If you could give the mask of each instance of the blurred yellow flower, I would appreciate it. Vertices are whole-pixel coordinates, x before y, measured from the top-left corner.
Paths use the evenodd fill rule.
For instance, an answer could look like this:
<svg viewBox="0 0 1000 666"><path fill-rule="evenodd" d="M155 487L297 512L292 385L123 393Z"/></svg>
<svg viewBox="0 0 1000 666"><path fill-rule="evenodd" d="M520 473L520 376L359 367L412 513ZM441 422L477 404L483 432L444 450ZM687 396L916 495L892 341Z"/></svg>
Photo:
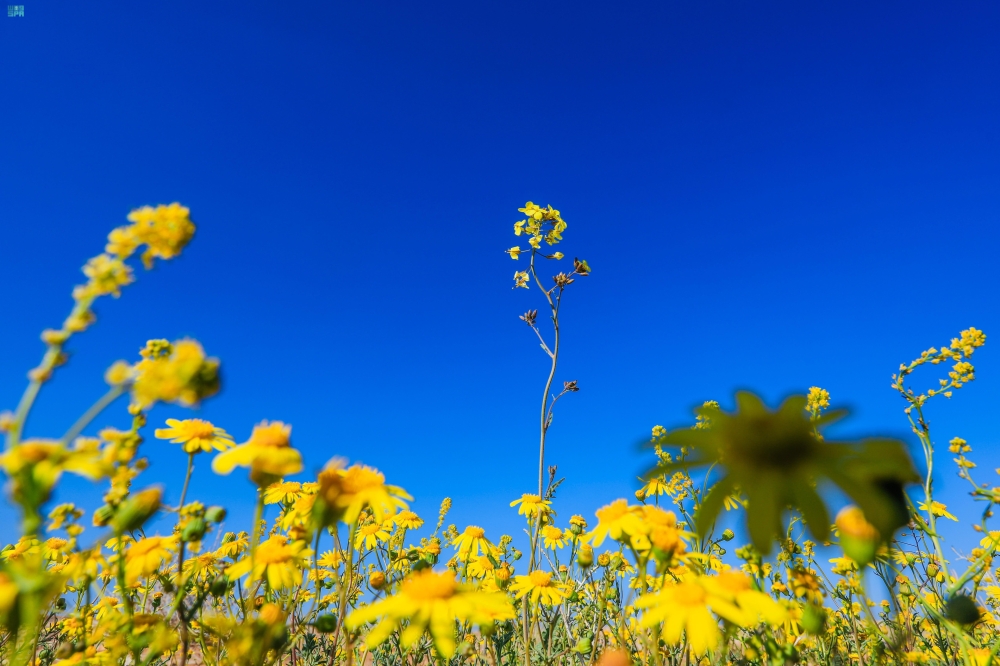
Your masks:
<svg viewBox="0 0 1000 666"><path fill-rule="evenodd" d="M134 280L131 268L123 263L121 259L105 254L101 254L89 260L83 269L84 274L90 279L86 287L93 296L107 295L120 296L120 288L131 284Z"/></svg>
<svg viewBox="0 0 1000 666"><path fill-rule="evenodd" d="M405 500L413 499L402 488L385 484L385 475L373 468L355 463L350 468L344 469L340 460L334 459L320 473L318 477L319 488L318 495L322 502L316 506L330 514L329 520L341 520L347 524L353 524L364 509L368 509L375 521L381 523L390 518L400 510L409 508Z"/></svg>
<svg viewBox="0 0 1000 666"><path fill-rule="evenodd" d="M302 470L302 455L290 445L291 426L278 421L272 422L263 421L254 428L249 441L216 455L212 465L214 472L221 474L229 474L237 466L251 468L250 478L259 486L265 487L287 475L298 473Z"/></svg>
<svg viewBox="0 0 1000 666"><path fill-rule="evenodd" d="M142 358L133 368L135 380L132 386L132 400L136 409L147 410L158 402L176 403L185 406L196 406L200 401L217 393L220 387L219 368L218 360L206 357L203 349L199 343L193 340L181 340L172 344L165 340L150 340L141 352Z"/></svg>
<svg viewBox="0 0 1000 666"><path fill-rule="evenodd" d="M127 584L134 585L140 578L150 576L156 572L163 563L169 560L176 545L175 537L152 536L143 539L131 545L125 552L125 576Z"/></svg>
<svg viewBox="0 0 1000 666"><path fill-rule="evenodd" d="M265 579L271 590L293 587L301 582L301 571L312 552L300 541L289 542L288 537L281 535L273 535L258 546L254 553L253 562L249 556L230 566L226 571L226 575L235 579L250 574L250 581Z"/></svg>
<svg viewBox="0 0 1000 666"><path fill-rule="evenodd" d="M632 511L625 499L619 499L595 511L599 522L590 533L593 546L600 546L607 537L617 540L623 540L623 537L637 534L643 531L642 519Z"/></svg>
<svg viewBox="0 0 1000 666"><path fill-rule="evenodd" d="M176 202L168 205L146 206L132 211L128 216L129 221L134 223L131 232L115 230L119 235L113 240L109 235L109 247L117 241L116 248L127 249L129 243L145 244L147 248L142 257L143 261L147 268L151 267L153 258L171 259L179 254L193 236L195 227L189 216L189 209ZM132 238L122 243L128 233L132 233Z"/></svg>
<svg viewBox="0 0 1000 666"><path fill-rule="evenodd" d="M400 645L405 651L410 648L428 631L437 650L446 659L454 655L456 644L457 622L492 626L495 620L513 619L515 612L503 594L474 591L461 587L450 573L440 573L424 570L404 579L397 594L354 611L347 617L346 623L349 629L356 629L379 618L383 619L366 635L365 644L370 649L384 642L402 622L408 622L400 637Z"/></svg>

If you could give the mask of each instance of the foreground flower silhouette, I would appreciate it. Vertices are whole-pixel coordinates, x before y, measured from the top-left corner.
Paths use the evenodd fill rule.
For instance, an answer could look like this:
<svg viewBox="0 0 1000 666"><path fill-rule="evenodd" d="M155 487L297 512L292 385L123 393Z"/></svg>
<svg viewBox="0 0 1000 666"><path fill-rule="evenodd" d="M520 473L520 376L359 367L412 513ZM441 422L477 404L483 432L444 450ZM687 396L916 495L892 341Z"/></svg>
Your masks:
<svg viewBox="0 0 1000 666"><path fill-rule="evenodd" d="M809 419L806 396L791 396L775 411L769 411L760 398L748 391L736 394L737 411L727 414L711 404L696 410L700 421L709 423L708 427L674 430L656 438L655 445L686 448L688 457L658 466L648 476L699 466L718 464L724 471L699 509L696 520L698 532L704 535L715 521L728 497L739 487L747 497L747 524L754 546L764 553L769 552L773 538L783 530L782 516L787 506L798 508L815 539L826 540L829 533L830 515L816 488L817 482L827 479L854 500L882 536L887 537L908 521L908 510L903 492L904 485L918 481L919 477L902 442L888 439L868 439L857 442L829 442L820 435L820 429L846 415L842 409Z"/></svg>

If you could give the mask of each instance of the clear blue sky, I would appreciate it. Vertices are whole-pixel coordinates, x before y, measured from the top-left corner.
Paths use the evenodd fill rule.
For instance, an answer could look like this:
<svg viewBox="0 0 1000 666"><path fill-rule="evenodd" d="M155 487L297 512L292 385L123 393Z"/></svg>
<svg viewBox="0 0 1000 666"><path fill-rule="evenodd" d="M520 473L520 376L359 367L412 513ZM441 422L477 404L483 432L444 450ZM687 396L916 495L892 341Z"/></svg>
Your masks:
<svg viewBox="0 0 1000 666"><path fill-rule="evenodd" d="M225 391L197 412L244 440L261 418L288 421L311 474L334 454L375 465L417 497L415 508L431 520L443 494L455 498L453 521L484 524L492 535L521 525L507 503L536 484L536 407L548 362L517 315L540 304L538 292L512 291L512 224L525 200L556 205L569 223L563 252L587 258L595 271L566 297L561 380L577 379L583 390L562 402L551 434L549 459L568 477L557 506L562 520L632 492L647 461L633 446L654 424L681 425L705 398L731 405L734 389L752 387L772 402L816 384L856 411L843 432L909 436L899 397L888 386L898 364L974 325L989 334L975 383L929 411L938 442L962 435L981 453L979 475L987 480L1000 463L996 406L1000 384L997 250L1000 207L1000 5L994 2L803 3L799 2L499 3L58 2L25 0L25 18L0 17L0 206L3 313L0 317L0 407L12 408L43 349L36 333L63 320L82 264L133 206L180 201L191 208L200 230L183 257L143 274L119 301L99 304L99 325L72 343L73 359L42 396L30 433L58 436L102 390L101 371L117 358L132 358L146 338L195 336L224 363ZM243 474L216 480L203 460L193 481L194 494L245 515L250 490ZM150 440L148 480L165 483L175 502L184 462L176 447ZM941 478L953 503L965 493L943 455ZM123 403L100 425L125 423ZM156 408L153 425L182 410ZM926 370L917 386L935 383Z"/></svg>

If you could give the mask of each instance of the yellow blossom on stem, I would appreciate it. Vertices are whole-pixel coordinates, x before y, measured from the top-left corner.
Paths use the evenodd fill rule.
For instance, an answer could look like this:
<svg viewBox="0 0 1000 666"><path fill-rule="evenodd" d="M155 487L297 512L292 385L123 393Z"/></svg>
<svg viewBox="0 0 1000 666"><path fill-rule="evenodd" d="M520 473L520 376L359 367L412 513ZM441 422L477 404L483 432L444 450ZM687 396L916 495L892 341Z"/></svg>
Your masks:
<svg viewBox="0 0 1000 666"><path fill-rule="evenodd" d="M171 559L173 551L176 546L176 539L172 537L151 536L143 539L131 545L125 552L125 576L127 584L132 585L136 584L140 578L150 576L156 572L162 564Z"/></svg>
<svg viewBox="0 0 1000 666"><path fill-rule="evenodd" d="M154 434L158 438L181 444L184 452L188 453L209 452L213 450L222 451L235 446L232 438L224 429L216 427L210 422L199 419L189 419L183 420L167 419L166 424L170 427L162 429L156 429Z"/></svg>
<svg viewBox="0 0 1000 666"><path fill-rule="evenodd" d="M424 570L404 579L397 594L354 611L346 619L347 628L356 629L377 619L382 619L366 636L365 645L370 649L384 642L404 621L407 625L400 635L400 645L405 651L410 648L428 631L437 650L444 658L449 658L456 652L456 622L493 626L493 621L513 619L514 611L504 594L473 591L460 585L450 573L440 573Z"/></svg>
<svg viewBox="0 0 1000 666"><path fill-rule="evenodd" d="M524 493L522 497L510 503L510 507L519 506L518 513L530 518L536 516L540 510L545 514L551 513L550 506L551 502L547 500L542 500L540 496L536 494Z"/></svg>
<svg viewBox="0 0 1000 666"><path fill-rule="evenodd" d="M258 545L253 558L248 556L226 569L226 575L234 579L250 574L250 581L266 580L272 590L294 587L302 580L301 570L312 553L302 541L291 541L284 535L274 535Z"/></svg>
<svg viewBox="0 0 1000 666"><path fill-rule="evenodd" d="M481 553L485 555L492 552L495 548L491 542L485 538L485 532L481 527L475 526L467 526L463 532L453 540L452 545L457 547L459 560L467 561L472 557L476 557Z"/></svg>
<svg viewBox="0 0 1000 666"><path fill-rule="evenodd" d="M275 482L282 477L300 472L302 468L301 454L291 446L290 438L291 426L278 421L272 422L263 421L255 427L248 441L217 455L212 464L213 470L220 474L229 474L237 466L251 468L250 478L260 487L265 487Z"/></svg>
<svg viewBox="0 0 1000 666"><path fill-rule="evenodd" d="M560 604L571 594L571 585L553 580L552 573L540 570L536 570L527 575L515 576L511 588L517 598L528 596L534 605L539 603L550 606Z"/></svg>

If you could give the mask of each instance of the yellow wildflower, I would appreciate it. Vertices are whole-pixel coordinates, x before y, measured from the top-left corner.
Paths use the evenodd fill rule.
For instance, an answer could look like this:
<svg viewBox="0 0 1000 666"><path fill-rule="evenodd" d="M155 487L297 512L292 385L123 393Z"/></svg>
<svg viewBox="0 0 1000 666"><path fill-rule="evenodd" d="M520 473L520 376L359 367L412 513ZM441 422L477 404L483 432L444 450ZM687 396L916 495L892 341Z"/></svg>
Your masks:
<svg viewBox="0 0 1000 666"><path fill-rule="evenodd" d="M182 421L175 419L167 419L166 423L170 428L156 429L154 434L159 439L169 439L171 443L181 443L183 451L187 453L210 452L214 450L223 451L234 446L233 439L224 429L216 427L210 422L199 419L187 419Z"/></svg>
<svg viewBox="0 0 1000 666"><path fill-rule="evenodd" d="M110 294L116 297L120 296L120 288L134 282L131 268L123 263L121 259L105 254L101 254L89 260L82 270L90 280L87 286L93 296L106 295Z"/></svg>
<svg viewBox="0 0 1000 666"><path fill-rule="evenodd" d="M549 606L561 604L571 593L571 585L552 580L552 573L540 570L536 570L527 575L515 576L510 590L515 593L516 598L521 598L529 595L532 602L536 604L540 602Z"/></svg>
<svg viewBox="0 0 1000 666"><path fill-rule="evenodd" d="M392 521L398 526L404 529L418 529L425 523L415 512L408 510L404 510L393 516Z"/></svg>
<svg viewBox="0 0 1000 666"><path fill-rule="evenodd" d="M348 616L346 623L349 629L356 629L379 618L383 619L366 635L365 644L370 649L384 642L404 620L409 624L400 636L401 647L405 650L413 646L426 632L430 633L436 649L446 660L454 654L456 646L456 621L480 625L492 625L495 620L513 619L514 611L504 594L473 591L462 586L448 573L436 573L424 570L404 579L397 594L356 610Z"/></svg>
<svg viewBox="0 0 1000 666"><path fill-rule="evenodd" d="M616 540L621 540L626 536L637 534L643 531L642 519L632 511L625 499L619 499L597 510L598 525L590 533L594 547L600 546L608 536Z"/></svg>
<svg viewBox="0 0 1000 666"><path fill-rule="evenodd" d="M389 534L384 525L380 523L371 522L359 527L355 536L354 547L357 549L365 548L369 550L374 549L381 540L383 542L388 540Z"/></svg>
<svg viewBox="0 0 1000 666"><path fill-rule="evenodd" d="M375 521L381 523L395 515L399 510L408 508L405 500L413 499L402 488L385 484L385 475L373 468L359 464L355 464L344 470L341 461L334 459L320 473L318 477L319 488L318 495L322 500L322 504L317 504L329 513L331 520L339 519L349 525L357 521L363 509L368 509Z"/></svg>
<svg viewBox="0 0 1000 666"><path fill-rule="evenodd" d="M134 585L140 578L149 576L155 573L163 563L168 561L171 557L176 541L174 537L153 536L144 538L130 546L125 553L125 575L128 585Z"/></svg>
<svg viewBox="0 0 1000 666"><path fill-rule="evenodd" d="M518 513L530 518L536 516L540 510L545 514L551 513L550 507L551 502L546 500L542 500L539 495L526 493L522 497L510 503L511 508L520 504Z"/></svg>
<svg viewBox="0 0 1000 666"><path fill-rule="evenodd" d="M467 561L472 557L476 557L481 553L485 555L493 551L495 548L491 542L485 538L485 532L481 527L475 526L467 526L463 532L452 541L452 545L457 547L458 551L458 556L462 561Z"/></svg>
<svg viewBox="0 0 1000 666"><path fill-rule="evenodd" d="M134 210L128 215L128 219L134 223L132 230L133 238L129 242L135 241L148 247L141 258L147 268L151 267L153 258L171 259L179 254L193 236L195 227L189 216L189 209L175 202L169 205L147 206ZM122 249L126 249L127 245L118 240ZM124 234L120 233L116 240L123 238ZM109 235L109 241L113 241Z"/></svg>
<svg viewBox="0 0 1000 666"><path fill-rule="evenodd" d="M291 588L301 581L301 572L311 552L302 541L291 541L283 535L273 535L258 546L254 553L253 562L249 556L230 566L225 573L231 578L240 578L250 573L250 581L265 579L271 589Z"/></svg>
<svg viewBox="0 0 1000 666"><path fill-rule="evenodd" d="M932 501L928 507L927 501L922 501L918 504L918 508L922 511L928 512L934 515L934 516L947 518L954 521L958 521L957 517L947 511L947 505L937 501Z"/></svg>
<svg viewBox="0 0 1000 666"><path fill-rule="evenodd" d="M237 466L251 468L250 478L259 486L264 487L287 475L298 473L302 470L302 461L301 454L291 446L290 439L291 427L279 421L271 422L264 421L255 426L249 441L221 453L213 460L213 470L220 474L228 474Z"/></svg>
<svg viewBox="0 0 1000 666"><path fill-rule="evenodd" d="M157 402L177 403L183 406L195 406L203 399L216 394L220 387L218 359L207 358L201 345L193 340L181 340L173 344L163 340L150 340L141 352L142 358L133 368L136 377L132 387L132 398L135 409L147 410Z"/></svg>
<svg viewBox="0 0 1000 666"><path fill-rule="evenodd" d="M544 546L547 548L561 548L565 546L567 538L563 530L552 525L547 525L542 528L541 532L543 539Z"/></svg>
<svg viewBox="0 0 1000 666"><path fill-rule="evenodd" d="M268 486L264 491L264 500L266 505L277 504L284 504L295 500L298 496L302 489L302 484L298 482L277 482Z"/></svg>

